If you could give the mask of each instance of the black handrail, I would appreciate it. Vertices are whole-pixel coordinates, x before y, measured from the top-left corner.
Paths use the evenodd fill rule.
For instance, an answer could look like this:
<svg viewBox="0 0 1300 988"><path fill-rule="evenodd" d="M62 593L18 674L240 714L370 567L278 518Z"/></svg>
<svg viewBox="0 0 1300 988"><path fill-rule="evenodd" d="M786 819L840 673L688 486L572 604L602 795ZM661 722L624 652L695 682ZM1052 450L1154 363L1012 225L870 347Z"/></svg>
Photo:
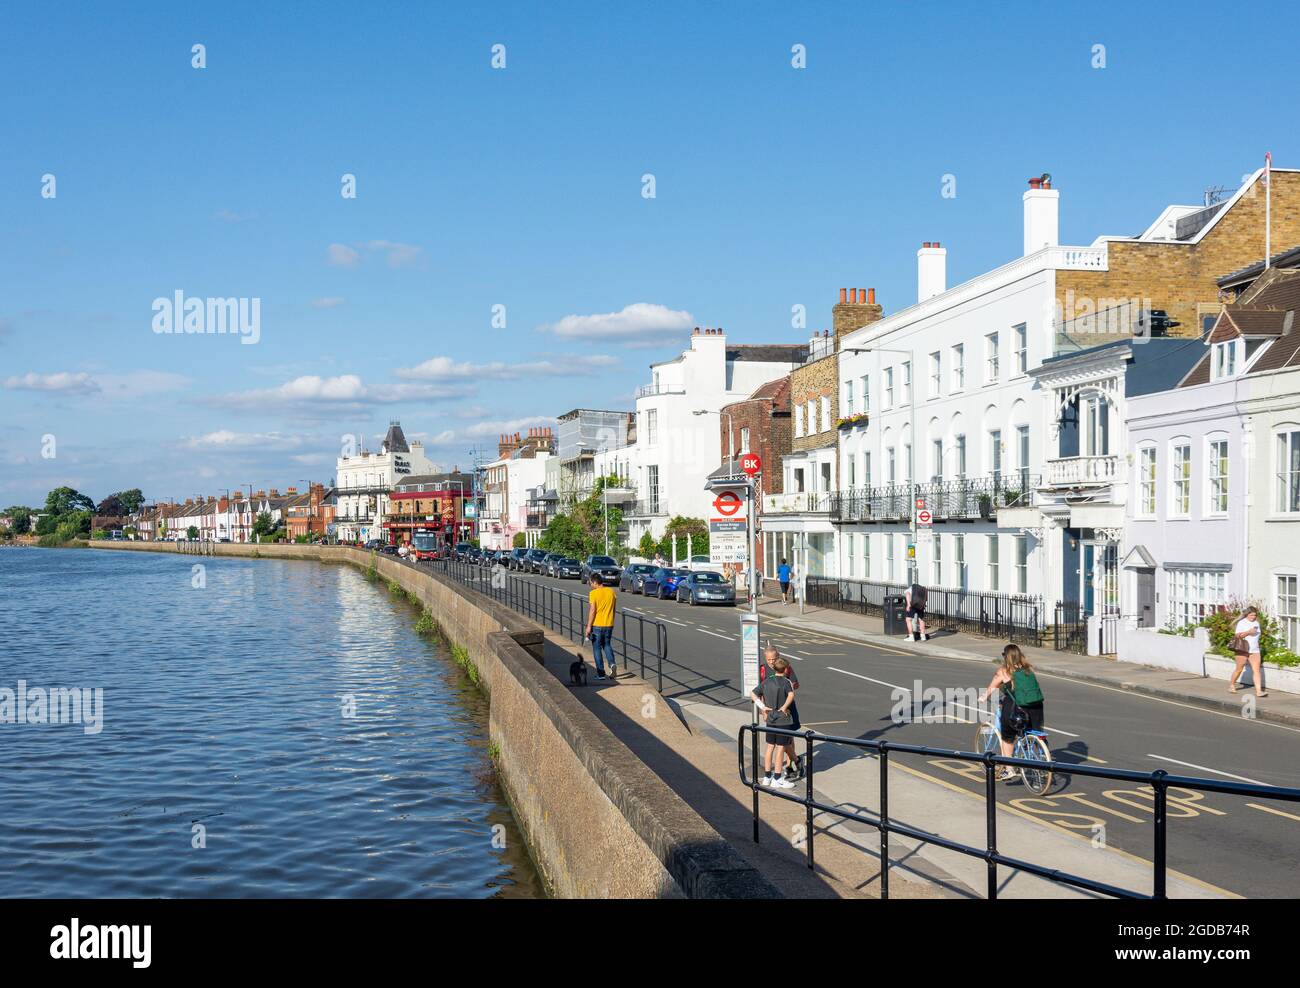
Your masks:
<svg viewBox="0 0 1300 988"><path fill-rule="evenodd" d="M463 585L474 589L548 627L579 645L583 645L588 603L586 596L509 574L495 564L491 567L444 557L441 561L444 573ZM639 666L641 678L646 679L647 659L653 664L659 693L663 688L663 663L668 653L667 627L665 622L641 613L618 607L615 612L615 624L611 644L619 664L630 666L635 661Z"/></svg>
<svg viewBox="0 0 1300 988"><path fill-rule="evenodd" d="M753 841L759 842L759 792L804 805L807 813L807 865L814 868L814 811L875 827L880 835L881 898L888 898L888 835L894 833L986 861L988 868L987 898L997 899L997 866L1002 865L1059 883L1122 899L1165 899L1167 895L1167 794L1170 787L1300 803L1300 789L1170 775L1162 769L1149 772L1050 762L1051 773L1149 784L1153 790L1153 891L1149 894L1130 890L1002 854L997 850L996 821L995 769L1000 766L1043 769L1045 762L878 740L845 737L744 723L736 737L740 782L753 790ZM888 754L892 752L940 757L983 764L985 772L986 847L966 845L917 828L890 821L888 814ZM813 790L814 743L838 744L875 752L880 759L880 813L859 812L818 801ZM757 777L759 733L805 740L805 795L801 797L761 786ZM755 776L748 778L745 761L745 732L751 732L750 754Z"/></svg>

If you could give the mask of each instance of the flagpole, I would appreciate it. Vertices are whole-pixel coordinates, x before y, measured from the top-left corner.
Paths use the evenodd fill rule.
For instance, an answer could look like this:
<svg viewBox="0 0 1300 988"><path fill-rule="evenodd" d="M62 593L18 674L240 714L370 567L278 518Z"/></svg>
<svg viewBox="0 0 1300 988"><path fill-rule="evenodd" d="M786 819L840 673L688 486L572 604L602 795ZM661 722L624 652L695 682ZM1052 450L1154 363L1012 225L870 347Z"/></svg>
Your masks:
<svg viewBox="0 0 1300 988"><path fill-rule="evenodd" d="M1266 152L1265 161L1266 214L1265 247L1265 257L1264 268L1268 271L1271 261L1271 152Z"/></svg>

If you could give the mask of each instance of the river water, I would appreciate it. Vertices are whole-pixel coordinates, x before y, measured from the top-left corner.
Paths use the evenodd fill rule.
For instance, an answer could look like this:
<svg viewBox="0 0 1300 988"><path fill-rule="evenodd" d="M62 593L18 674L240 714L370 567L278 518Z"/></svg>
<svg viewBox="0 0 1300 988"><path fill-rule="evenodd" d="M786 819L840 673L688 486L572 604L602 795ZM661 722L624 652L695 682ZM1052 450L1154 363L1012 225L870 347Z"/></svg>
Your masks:
<svg viewBox="0 0 1300 988"><path fill-rule="evenodd" d="M417 611L351 566L142 552L0 548L0 862L0 897L537 897L543 891L491 768L486 702L444 652L412 631ZM80 688L80 717L70 696L47 704L38 690Z"/></svg>

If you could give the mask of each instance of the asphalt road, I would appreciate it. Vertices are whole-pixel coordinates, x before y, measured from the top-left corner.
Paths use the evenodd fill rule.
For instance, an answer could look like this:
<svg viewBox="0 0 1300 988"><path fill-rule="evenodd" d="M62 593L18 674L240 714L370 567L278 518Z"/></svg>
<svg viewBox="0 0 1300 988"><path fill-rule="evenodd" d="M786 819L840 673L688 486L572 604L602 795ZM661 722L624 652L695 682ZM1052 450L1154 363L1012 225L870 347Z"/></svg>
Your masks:
<svg viewBox="0 0 1300 988"><path fill-rule="evenodd" d="M1098 685L1044 674L1045 718L1056 760L1283 786L1300 786L1300 730ZM949 749L972 750L977 723L974 710L952 707L945 722L901 721L891 713L901 698L910 708L912 692L930 688L985 688L992 675L992 664L917 655L793 627L765 614L761 634L791 660L800 682L798 704L803 725L827 734L894 740ZM1172 789L1169 796L1168 865L1186 874L1248 898L1300 896L1300 805ZM739 611L734 607L694 606L621 593L618 606L663 619L669 626L669 658L664 671L664 695L670 698L740 706ZM1141 786L1099 779L1070 780L1058 773L1047 795L1035 798L1019 780L999 786L999 798L1045 821L1151 860L1153 801ZM944 782L983 792L983 770L962 762L909 755L906 764ZM586 589L575 582L526 577L580 593Z"/></svg>

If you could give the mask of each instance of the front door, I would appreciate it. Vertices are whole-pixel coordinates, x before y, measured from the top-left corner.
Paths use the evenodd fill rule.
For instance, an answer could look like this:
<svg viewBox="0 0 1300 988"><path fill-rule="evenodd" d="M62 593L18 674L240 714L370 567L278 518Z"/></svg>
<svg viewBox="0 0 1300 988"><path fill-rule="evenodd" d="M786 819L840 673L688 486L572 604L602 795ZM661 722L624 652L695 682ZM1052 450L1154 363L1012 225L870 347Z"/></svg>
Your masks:
<svg viewBox="0 0 1300 988"><path fill-rule="evenodd" d="M1155 627L1154 606L1154 596L1155 574L1153 569L1138 569L1136 573L1136 618L1138 627Z"/></svg>
<svg viewBox="0 0 1300 988"><path fill-rule="evenodd" d="M1095 598L1094 590L1095 582L1095 546L1087 542L1083 547L1083 562L1080 568L1080 577L1082 584L1082 598L1084 614L1093 614Z"/></svg>

